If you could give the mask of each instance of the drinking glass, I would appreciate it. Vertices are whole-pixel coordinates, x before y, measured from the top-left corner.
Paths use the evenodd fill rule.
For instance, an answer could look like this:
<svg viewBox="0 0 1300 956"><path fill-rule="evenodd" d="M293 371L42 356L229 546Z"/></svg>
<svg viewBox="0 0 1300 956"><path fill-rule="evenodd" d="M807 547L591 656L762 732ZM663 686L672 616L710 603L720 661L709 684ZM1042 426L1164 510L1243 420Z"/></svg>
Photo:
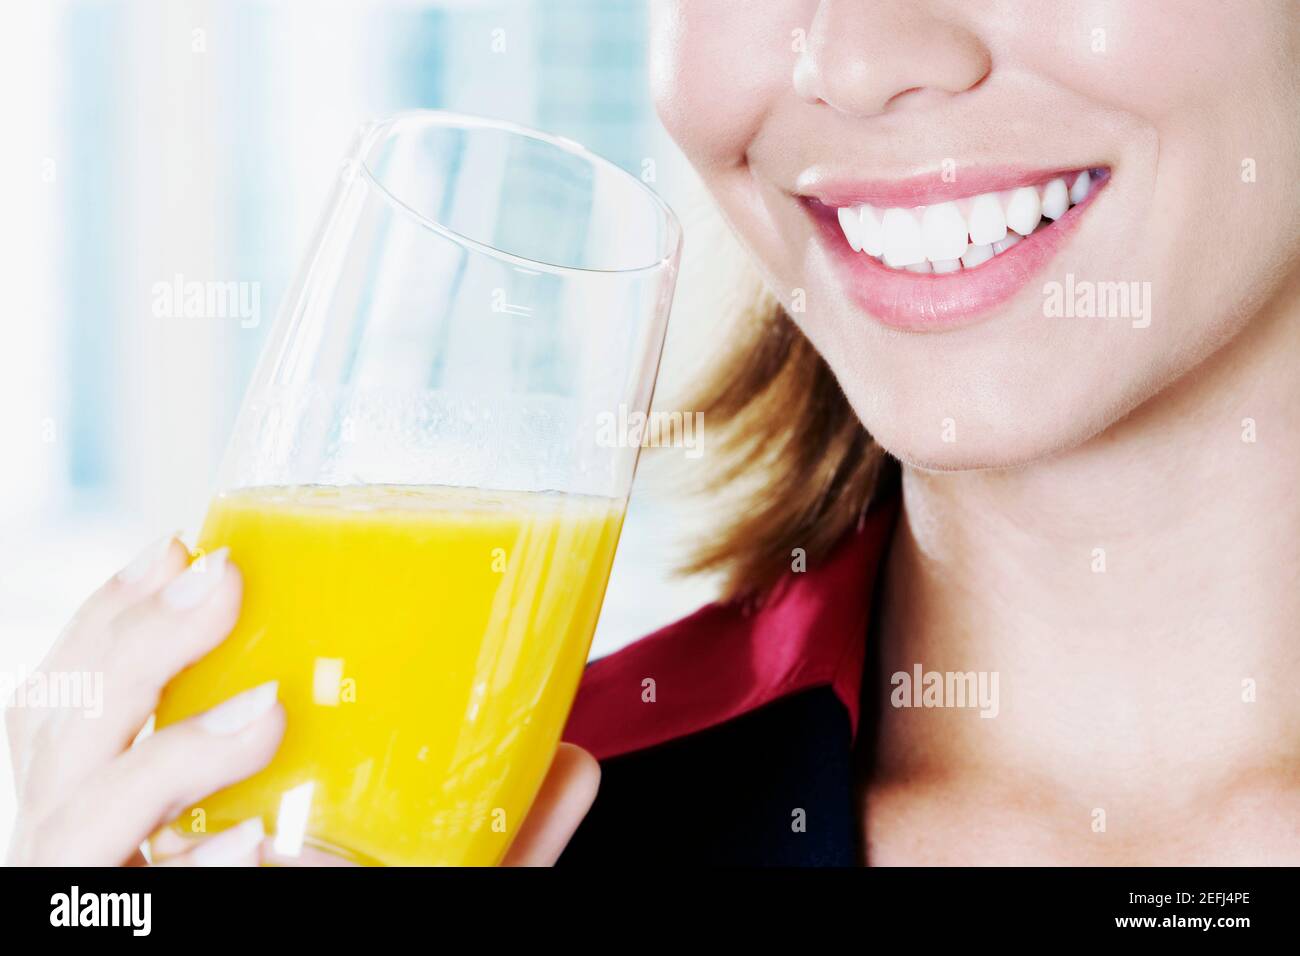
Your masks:
<svg viewBox="0 0 1300 956"><path fill-rule="evenodd" d="M186 836L206 836L254 816L263 819L275 859L380 864L493 864L501 861L547 773L586 660L621 527L640 443L609 428L648 411L677 271L682 232L671 210L640 180L570 141L502 122L420 110L397 115L361 130L245 397L199 539L197 557L226 546L244 581L242 612L230 638L167 686L156 713L158 728L192 716L239 692L274 679L288 715L283 743L267 769L188 808L169 828Z"/></svg>

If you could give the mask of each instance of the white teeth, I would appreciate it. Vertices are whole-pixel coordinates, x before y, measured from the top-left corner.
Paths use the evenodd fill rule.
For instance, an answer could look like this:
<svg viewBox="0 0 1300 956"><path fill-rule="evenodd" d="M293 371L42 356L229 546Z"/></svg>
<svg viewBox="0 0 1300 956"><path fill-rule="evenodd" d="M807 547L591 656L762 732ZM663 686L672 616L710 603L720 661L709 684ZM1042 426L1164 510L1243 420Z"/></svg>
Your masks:
<svg viewBox="0 0 1300 956"><path fill-rule="evenodd" d="M859 209L859 237L864 251L873 256L880 256L883 251L883 232L881 218L875 208L869 205L861 205Z"/></svg>
<svg viewBox="0 0 1300 956"><path fill-rule="evenodd" d="M980 265L1063 216L1071 205L1084 201L1092 190L1092 177L1086 170L1075 177L1073 185L1067 188L1067 177L1057 177L1040 186L1022 186L1010 191L985 193L955 202L949 201L913 208L881 208L866 204L837 208L837 218L846 240L855 252L864 252L894 269L906 269L911 272L947 274Z"/></svg>
<svg viewBox="0 0 1300 956"><path fill-rule="evenodd" d="M1057 178L1050 181L1044 188L1041 206L1042 216L1053 221L1061 217L1070 206L1069 192L1063 178Z"/></svg>
<svg viewBox="0 0 1300 956"><path fill-rule="evenodd" d="M1089 194L1091 187L1091 178L1089 172L1085 170L1078 177L1069 192L1070 199L1073 204L1077 204L1083 201Z"/></svg>
<svg viewBox="0 0 1300 956"><path fill-rule="evenodd" d="M1033 187L1021 187L1012 194L1007 206L1006 219L1008 227L1023 236L1031 234L1041 218L1041 204L1037 189Z"/></svg>
<svg viewBox="0 0 1300 956"><path fill-rule="evenodd" d="M852 249L856 252L863 251L860 237L859 216L858 210L853 207L840 207L837 212L840 225L843 232Z"/></svg>
<svg viewBox="0 0 1300 956"><path fill-rule="evenodd" d="M966 268L972 268L985 262L994 257L994 250L992 244L983 244L979 245L971 245L968 250L966 255L961 258L962 265Z"/></svg>
<svg viewBox="0 0 1300 956"><path fill-rule="evenodd" d="M1021 241L1021 236L1014 233L1009 233L1004 240L993 243L992 247L995 254L1000 254L1017 244Z"/></svg>
<svg viewBox="0 0 1300 956"><path fill-rule="evenodd" d="M883 255L886 264L894 268L898 268L919 263L926 259L923 244L921 226L910 210L894 208L885 211L882 222L883 242Z"/></svg>
<svg viewBox="0 0 1300 956"><path fill-rule="evenodd" d="M965 252L968 245L967 236L967 224L954 202L945 202L926 207L922 220L923 241L926 257L932 262L947 260L958 260Z"/></svg>
<svg viewBox="0 0 1300 956"><path fill-rule="evenodd" d="M978 195L972 202L970 214L970 241L977 245L988 245L1003 238L1006 234L1007 228L1006 216L1002 204L994 193Z"/></svg>

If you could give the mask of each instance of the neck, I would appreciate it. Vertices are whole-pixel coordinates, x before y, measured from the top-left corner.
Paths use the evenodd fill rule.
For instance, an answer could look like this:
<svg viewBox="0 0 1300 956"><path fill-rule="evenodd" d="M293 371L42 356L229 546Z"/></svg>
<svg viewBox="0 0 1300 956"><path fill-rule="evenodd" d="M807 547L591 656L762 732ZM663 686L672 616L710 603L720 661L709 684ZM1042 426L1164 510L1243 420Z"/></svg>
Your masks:
<svg viewBox="0 0 1300 956"><path fill-rule="evenodd" d="M939 779L967 773L989 779L1035 780L1044 792L1069 800L1125 799L1155 815L1173 803L1227 791L1248 771L1257 775L1296 765L1300 745L1300 644L1300 509L1295 485L1300 475L1300 313L1269 308L1202 366L1087 444L1031 466L1012 470L944 473L903 470L904 510L886 571L881 624L880 736L873 774L883 779ZM981 719L971 710L920 711L890 707L890 676L918 663L927 671L997 672L1000 704L995 719Z"/></svg>

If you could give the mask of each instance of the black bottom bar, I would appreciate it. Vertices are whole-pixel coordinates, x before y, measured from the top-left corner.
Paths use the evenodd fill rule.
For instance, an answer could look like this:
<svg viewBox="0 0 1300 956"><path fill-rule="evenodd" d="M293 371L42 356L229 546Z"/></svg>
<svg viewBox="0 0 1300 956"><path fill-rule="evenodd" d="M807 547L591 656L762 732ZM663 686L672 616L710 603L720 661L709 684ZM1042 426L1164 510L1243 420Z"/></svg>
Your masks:
<svg viewBox="0 0 1300 956"><path fill-rule="evenodd" d="M355 869L128 870L0 869L0 910L7 933L93 936L210 943L275 939L335 946L353 940L386 950L405 947L404 938L437 948L455 938L490 948L516 934L535 942L579 933L591 944L617 944L621 938L682 939L674 925L722 933L733 942L749 933L818 939L830 927L873 945L883 939L927 943L950 938L985 944L1016 940L1072 940L1102 937L1184 941L1197 937L1224 944L1293 929L1296 869L1163 869L739 870L683 871L656 866L649 856L645 866L612 871Z"/></svg>

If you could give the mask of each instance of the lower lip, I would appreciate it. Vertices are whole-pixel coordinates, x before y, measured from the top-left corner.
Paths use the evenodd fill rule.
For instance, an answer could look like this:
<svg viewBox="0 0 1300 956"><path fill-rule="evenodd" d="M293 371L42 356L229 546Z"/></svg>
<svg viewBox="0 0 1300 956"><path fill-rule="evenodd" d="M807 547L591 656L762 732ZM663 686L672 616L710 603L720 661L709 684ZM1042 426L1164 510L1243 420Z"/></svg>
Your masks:
<svg viewBox="0 0 1300 956"><path fill-rule="evenodd" d="M997 308L1025 288L1046 265L1073 232L1084 213L1108 181L1107 177L1096 180L1089 196L1049 226L1021 239L1016 245L974 269L942 274L913 273L889 268L867 254L852 251L839 225L835 208L811 201L805 201L852 300L885 326L905 331L941 331L968 325L991 316Z"/></svg>

